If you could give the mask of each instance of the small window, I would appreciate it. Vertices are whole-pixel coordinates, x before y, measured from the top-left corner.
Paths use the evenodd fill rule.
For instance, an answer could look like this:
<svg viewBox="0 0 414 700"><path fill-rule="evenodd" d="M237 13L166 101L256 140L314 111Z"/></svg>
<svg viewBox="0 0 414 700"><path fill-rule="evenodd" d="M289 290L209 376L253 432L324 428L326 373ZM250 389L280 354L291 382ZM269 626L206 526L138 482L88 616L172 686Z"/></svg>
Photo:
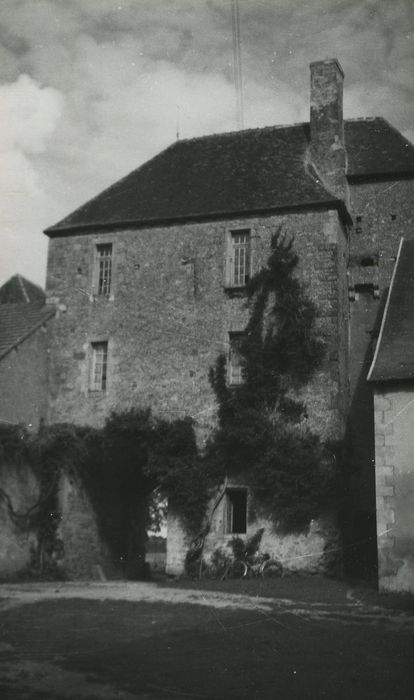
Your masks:
<svg viewBox="0 0 414 700"><path fill-rule="evenodd" d="M356 215L356 222L358 223L362 222L362 216L358 215L357 217Z"/></svg>
<svg viewBox="0 0 414 700"><path fill-rule="evenodd" d="M365 257L361 259L360 264L361 267L370 267L375 266L376 262L375 262L374 258L370 257Z"/></svg>
<svg viewBox="0 0 414 700"><path fill-rule="evenodd" d="M90 388L93 391L105 391L107 384L107 372L108 350L108 342L99 342L97 343L92 343L92 360L91 365Z"/></svg>
<svg viewBox="0 0 414 700"><path fill-rule="evenodd" d="M228 266L229 277L228 282L231 287L243 287L249 282L251 271L251 237L250 230L246 229L247 230L231 231L230 246Z"/></svg>
<svg viewBox="0 0 414 700"><path fill-rule="evenodd" d="M96 246L97 262L97 290L98 296L109 296L111 288L112 266L112 244L101 244Z"/></svg>
<svg viewBox="0 0 414 700"><path fill-rule="evenodd" d="M229 371L228 375L229 385L236 386L243 384L244 380L244 370L243 359L241 353L241 345L244 339L245 335L243 332L229 333L229 343L230 347L229 356Z"/></svg>
<svg viewBox="0 0 414 700"><path fill-rule="evenodd" d="M242 534L246 533L247 525L247 489L241 488L230 488L226 490L224 506L224 532L228 534Z"/></svg>

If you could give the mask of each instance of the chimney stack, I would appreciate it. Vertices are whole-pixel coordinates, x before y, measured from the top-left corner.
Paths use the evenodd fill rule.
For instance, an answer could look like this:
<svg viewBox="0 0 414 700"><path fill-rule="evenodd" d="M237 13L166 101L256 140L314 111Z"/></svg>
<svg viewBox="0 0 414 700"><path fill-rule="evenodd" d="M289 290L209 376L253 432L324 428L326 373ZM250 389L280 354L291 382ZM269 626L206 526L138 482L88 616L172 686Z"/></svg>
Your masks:
<svg viewBox="0 0 414 700"><path fill-rule="evenodd" d="M346 179L346 157L343 116L343 87L344 73L337 59L328 59L310 63L311 77L310 136L310 153L311 161L327 188L339 198L348 201L348 187Z"/></svg>

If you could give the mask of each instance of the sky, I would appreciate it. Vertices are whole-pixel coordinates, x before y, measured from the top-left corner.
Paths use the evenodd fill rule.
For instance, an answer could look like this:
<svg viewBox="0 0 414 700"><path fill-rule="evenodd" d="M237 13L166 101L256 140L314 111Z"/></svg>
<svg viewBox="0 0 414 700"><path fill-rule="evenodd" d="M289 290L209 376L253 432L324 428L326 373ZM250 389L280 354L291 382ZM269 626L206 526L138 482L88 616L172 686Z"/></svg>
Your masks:
<svg viewBox="0 0 414 700"><path fill-rule="evenodd" d="M0 262L0 285L16 272L44 286L47 256L47 237L41 232L175 140L177 136L184 138L237 129L236 104L233 80L230 0L0 0L0 234L2 242ZM309 62L326 58L338 57L345 73L344 117L383 116L414 142L414 2L410 0L239 0L246 128L309 120Z"/></svg>

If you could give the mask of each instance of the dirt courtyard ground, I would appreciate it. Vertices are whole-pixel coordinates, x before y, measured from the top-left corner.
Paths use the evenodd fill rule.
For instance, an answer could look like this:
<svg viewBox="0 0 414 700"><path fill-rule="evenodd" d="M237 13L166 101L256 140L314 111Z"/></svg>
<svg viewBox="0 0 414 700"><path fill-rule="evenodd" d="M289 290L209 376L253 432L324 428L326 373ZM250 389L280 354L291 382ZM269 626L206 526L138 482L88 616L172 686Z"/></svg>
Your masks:
<svg viewBox="0 0 414 700"><path fill-rule="evenodd" d="M108 583L4 584L0 586L0 699L6 700L161 700L165 698L219 700L258 700L322 698L373 700L411 700L414 696L414 607L411 599L382 598L370 590L323 579L286 579L279 581L212 582L202 585L178 581L151 583L112 582Z"/></svg>

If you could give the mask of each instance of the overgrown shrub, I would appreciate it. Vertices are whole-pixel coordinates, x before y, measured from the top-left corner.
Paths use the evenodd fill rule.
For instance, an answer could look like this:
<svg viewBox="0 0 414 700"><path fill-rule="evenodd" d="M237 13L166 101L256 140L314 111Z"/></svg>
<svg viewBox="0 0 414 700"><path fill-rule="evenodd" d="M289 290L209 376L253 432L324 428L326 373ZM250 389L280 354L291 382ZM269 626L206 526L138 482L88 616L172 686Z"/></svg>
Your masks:
<svg viewBox="0 0 414 700"><path fill-rule="evenodd" d="M226 358L221 354L210 372L210 378L219 406L219 426L209 443L205 462L218 473L221 465L228 473L241 475L252 490L257 508L270 515L278 529L293 531L306 529L312 519L318 516L328 504L333 492L332 485L335 480L335 460L330 446L322 444L318 436L306 426L306 405L299 399L300 391L309 381L322 362L324 354L324 343L317 326L317 311L312 301L308 299L302 284L294 274L299 260L293 251L292 241L287 241L279 230L272 238L271 253L266 266L252 278L247 288L250 317L240 348L240 358L243 369L244 383L236 388L229 387L226 381Z"/></svg>

